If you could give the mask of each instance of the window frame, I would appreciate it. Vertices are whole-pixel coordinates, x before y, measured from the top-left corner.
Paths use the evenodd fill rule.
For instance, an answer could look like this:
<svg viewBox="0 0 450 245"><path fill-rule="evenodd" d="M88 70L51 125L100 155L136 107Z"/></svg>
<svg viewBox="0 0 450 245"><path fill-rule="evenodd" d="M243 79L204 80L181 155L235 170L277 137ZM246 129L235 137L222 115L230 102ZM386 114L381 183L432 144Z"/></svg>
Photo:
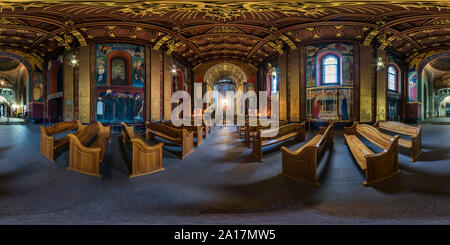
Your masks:
<svg viewBox="0 0 450 245"><path fill-rule="evenodd" d="M334 86L339 85L341 84L340 77L340 67L341 69L340 62L340 57L337 55L332 53L328 53L322 57L320 61L321 69L321 81L320 81L322 86ZM330 83L326 83L325 80L325 76L326 66L332 66L323 64L328 57L332 57L336 59L336 82Z"/></svg>
<svg viewBox="0 0 450 245"><path fill-rule="evenodd" d="M391 64L390 63L387 67L386 74L386 84L387 90L392 92L399 93L399 88L398 90L399 84L399 75L400 71L399 70L395 65ZM391 68L393 68L395 72L394 83L394 89L390 89L389 86L389 75L391 75L393 74L389 72L389 68L393 67Z"/></svg>

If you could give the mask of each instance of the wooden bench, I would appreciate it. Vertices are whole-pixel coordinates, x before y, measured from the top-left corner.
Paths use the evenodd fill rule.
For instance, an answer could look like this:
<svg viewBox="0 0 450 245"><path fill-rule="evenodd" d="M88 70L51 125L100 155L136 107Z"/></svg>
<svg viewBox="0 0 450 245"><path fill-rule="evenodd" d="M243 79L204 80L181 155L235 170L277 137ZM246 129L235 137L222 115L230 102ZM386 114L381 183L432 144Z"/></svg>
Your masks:
<svg viewBox="0 0 450 245"><path fill-rule="evenodd" d="M130 178L154 173L164 170L162 166L162 153L163 143L160 143L154 146L149 145L143 140L135 134L133 126L129 127L123 122L121 122L122 132L122 143L130 142L132 147L132 163L131 170L129 176Z"/></svg>
<svg viewBox="0 0 450 245"><path fill-rule="evenodd" d="M207 126L203 120L203 118L201 118L203 130L204 130L204 138L207 138L209 134L210 134L212 130L212 126ZM193 117L191 121L191 125L193 126L197 126L195 124L195 118Z"/></svg>
<svg viewBox="0 0 450 245"><path fill-rule="evenodd" d="M257 125L255 126L251 126L252 124L250 123L245 125L244 130L244 142L246 146L250 148L251 141L251 137L252 133L262 129L270 129L271 126L270 125L266 126L262 126L257 120ZM289 122L284 120L280 120L279 122L279 126L283 126L288 124Z"/></svg>
<svg viewBox="0 0 450 245"><path fill-rule="evenodd" d="M318 160L318 157L325 147L325 146L333 144L334 133L333 130L333 125L332 123L325 127L321 127L320 132L307 143L295 151L291 151L283 146L281 147L282 155L282 175L283 175L297 181L318 186L320 185L317 179L316 173Z"/></svg>
<svg viewBox="0 0 450 245"><path fill-rule="evenodd" d="M292 124L285 125L275 129L263 130L258 130L252 133L253 135L253 149L252 154L256 157L258 161L263 162L262 152L262 148L271 145L286 141L294 137L296 141L305 141L305 123L294 123ZM263 136L266 135L271 135L276 132L276 136Z"/></svg>
<svg viewBox="0 0 450 245"><path fill-rule="evenodd" d="M70 146L69 165L67 169L84 174L101 177L100 170L100 164L103 160L109 143L110 133L110 127L105 127L99 122L96 124L90 124L77 135L69 134L70 140ZM85 145L96 135L96 137L93 143L88 146Z"/></svg>
<svg viewBox="0 0 450 245"><path fill-rule="evenodd" d="M191 153L193 152L193 132L189 132L188 130L184 129L180 129L174 128L161 124L150 122L146 122L146 140L148 140L154 135L155 135L170 141L181 145L182 151L180 158L183 159Z"/></svg>
<svg viewBox="0 0 450 245"><path fill-rule="evenodd" d="M398 165L398 142L399 136L387 138L380 134L378 130L372 126L355 122L351 127L344 127L344 133L345 141L353 155L355 160L363 171L366 173L366 179L363 183L364 186L368 186L394 176L400 173ZM365 138L372 143L383 150L382 152L376 153L371 150L358 138L358 134Z"/></svg>
<svg viewBox="0 0 450 245"><path fill-rule="evenodd" d="M375 128L386 130L392 132L410 136L410 140L399 138L399 146L405 148L409 149L411 152L411 157L410 161L415 162L422 153L421 137L422 129L422 124L417 127L411 126L400 122L392 121L377 121L374 125Z"/></svg>
<svg viewBox="0 0 450 245"><path fill-rule="evenodd" d="M167 126L169 127L181 129L182 128L188 130L189 132L193 132L194 137L197 139L195 143L195 146L198 147L203 141L203 135L204 129L203 131L203 126L180 126L178 127L174 126L172 122L170 121L163 121L162 124Z"/></svg>
<svg viewBox="0 0 450 245"><path fill-rule="evenodd" d="M64 122L58 123L46 128L40 125L41 132L40 139L40 153L52 162L56 161L55 160L55 152L65 146L69 144L69 137L65 136L58 139L56 139L54 135L60 134L70 130L78 129L78 131L84 127L79 121L75 122Z"/></svg>

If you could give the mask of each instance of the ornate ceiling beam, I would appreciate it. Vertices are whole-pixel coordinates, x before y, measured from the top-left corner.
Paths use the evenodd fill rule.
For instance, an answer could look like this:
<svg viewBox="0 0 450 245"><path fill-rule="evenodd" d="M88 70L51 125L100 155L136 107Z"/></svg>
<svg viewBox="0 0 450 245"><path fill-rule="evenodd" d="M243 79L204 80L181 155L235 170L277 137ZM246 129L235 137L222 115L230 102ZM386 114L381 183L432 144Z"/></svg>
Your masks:
<svg viewBox="0 0 450 245"><path fill-rule="evenodd" d="M432 14L434 15L417 16L407 17L393 20L382 25L381 28L388 28L392 26L409 22L414 21L423 20L427 20L431 18L450 18L450 14Z"/></svg>
<svg viewBox="0 0 450 245"><path fill-rule="evenodd" d="M181 34L182 34L188 31L196 30L206 28L211 28L223 26L226 27L227 27L248 28L254 30L263 31L261 32L268 33L273 33L273 31L272 31L267 28L258 26L242 24L229 24L223 23L225 24L209 24L193 26L182 29L176 33Z"/></svg>
<svg viewBox="0 0 450 245"><path fill-rule="evenodd" d="M68 27L64 23L54 19L50 18L43 17L31 15L14 14L2 13L1 16L7 18L16 18L28 20L43 22L45 23L54 25L60 27Z"/></svg>
<svg viewBox="0 0 450 245"><path fill-rule="evenodd" d="M187 40L192 41L198 39L206 38L210 37L214 38L216 37L220 37L224 35L230 35L230 33L208 33L204 34L198 35L188 38ZM240 37L252 39L257 39L255 40L261 41L263 38L256 36L251 35L242 33L232 33L233 37Z"/></svg>

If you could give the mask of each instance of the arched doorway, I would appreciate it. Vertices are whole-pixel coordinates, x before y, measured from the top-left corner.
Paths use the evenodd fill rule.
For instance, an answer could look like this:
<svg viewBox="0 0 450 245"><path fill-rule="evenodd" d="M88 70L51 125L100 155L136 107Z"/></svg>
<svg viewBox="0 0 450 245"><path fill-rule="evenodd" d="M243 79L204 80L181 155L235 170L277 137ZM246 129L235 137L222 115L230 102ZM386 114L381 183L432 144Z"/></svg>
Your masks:
<svg viewBox="0 0 450 245"><path fill-rule="evenodd" d="M430 118L447 117L446 107L447 109L446 101L448 96L450 96L450 52L443 52L431 56L427 58L420 64L419 68L420 80L419 97L422 104L422 118L426 119Z"/></svg>
<svg viewBox="0 0 450 245"><path fill-rule="evenodd" d="M30 80L31 68L26 60L15 54L7 52L0 52L0 123L12 123L25 122L26 116L27 118L30 99L30 88L29 90Z"/></svg>
<svg viewBox="0 0 450 245"><path fill-rule="evenodd" d="M219 107L223 110L224 116L224 120L226 110L230 105L231 101L224 99L219 102L219 96L225 97L228 90L236 92L238 91L247 92L247 76L243 70L238 66L234 64L228 63L219 63L209 68L205 74L204 79L205 84L206 82L206 91L214 91L214 96L212 100L208 104L216 102ZM245 110L247 113L247 105ZM235 111L237 108L235 105Z"/></svg>

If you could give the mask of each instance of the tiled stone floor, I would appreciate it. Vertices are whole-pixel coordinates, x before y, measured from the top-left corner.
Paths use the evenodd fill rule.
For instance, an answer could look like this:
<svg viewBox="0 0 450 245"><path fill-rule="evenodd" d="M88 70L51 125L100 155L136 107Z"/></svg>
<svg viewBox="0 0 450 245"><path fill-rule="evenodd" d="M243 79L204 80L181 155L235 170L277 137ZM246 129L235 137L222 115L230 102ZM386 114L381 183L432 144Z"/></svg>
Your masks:
<svg viewBox="0 0 450 245"><path fill-rule="evenodd" d="M322 156L319 165L320 187L314 187L292 181L280 176L281 166L281 151L267 148L263 163L256 162L249 149L245 147L231 127L216 127L203 144L184 160L180 160L165 149L163 164L166 170L155 174L128 179L126 159L130 159L129 150L124 148L117 137L112 137L102 169L103 178L87 176L66 170L68 163L68 152L59 155L56 162L52 163L39 154L39 125L0 125L0 224L435 224L450 223L450 125L423 124L423 154L417 162L410 162L407 150L400 150L399 161L402 174L369 188L363 187L363 174L355 163L347 147L343 142L343 131L336 131L334 146ZM288 148L295 149L305 143L289 144ZM313 137L316 132L309 132L306 140Z"/></svg>

